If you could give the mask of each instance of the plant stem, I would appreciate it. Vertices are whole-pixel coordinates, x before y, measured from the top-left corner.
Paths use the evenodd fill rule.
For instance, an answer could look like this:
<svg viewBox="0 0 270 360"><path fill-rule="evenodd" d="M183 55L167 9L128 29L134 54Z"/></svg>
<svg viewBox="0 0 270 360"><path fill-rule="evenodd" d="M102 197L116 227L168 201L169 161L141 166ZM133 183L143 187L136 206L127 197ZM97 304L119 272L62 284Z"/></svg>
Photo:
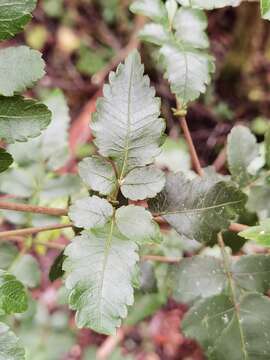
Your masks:
<svg viewBox="0 0 270 360"><path fill-rule="evenodd" d="M5 231L0 232L0 239L7 239L10 237L19 236L23 236L37 234L37 233L47 231L59 229L69 228L73 226L73 224L69 223L71 224L60 224L45 226L41 227L37 227L22 229L15 230Z"/></svg>
<svg viewBox="0 0 270 360"><path fill-rule="evenodd" d="M204 175L204 173L200 163L192 138L187 124L186 118L183 116L179 118L180 125L182 129L189 148L189 150L191 157L194 169L200 177Z"/></svg>
<svg viewBox="0 0 270 360"><path fill-rule="evenodd" d="M229 230L233 232L236 232L237 233L245 230L249 228L249 226L247 225L237 223L233 223L229 226Z"/></svg>
<svg viewBox="0 0 270 360"><path fill-rule="evenodd" d="M171 263L169 264L179 263L181 259L181 258L176 257L174 258L161 256L151 255L145 255L141 257L141 260L146 261L154 261L164 263Z"/></svg>
<svg viewBox="0 0 270 360"><path fill-rule="evenodd" d="M65 216L68 214L68 210L66 209L54 208L50 208L39 206L30 205L26 204L22 204L10 202L6 202L0 201L0 209L1 209L24 212L34 213L43 214L55 216Z"/></svg>

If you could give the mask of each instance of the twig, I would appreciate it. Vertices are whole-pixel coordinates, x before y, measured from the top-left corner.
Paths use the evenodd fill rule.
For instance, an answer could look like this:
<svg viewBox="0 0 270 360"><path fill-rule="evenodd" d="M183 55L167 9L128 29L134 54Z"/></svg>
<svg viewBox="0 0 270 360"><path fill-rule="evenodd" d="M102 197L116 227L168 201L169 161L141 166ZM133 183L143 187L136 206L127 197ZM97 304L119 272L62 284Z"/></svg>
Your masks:
<svg viewBox="0 0 270 360"><path fill-rule="evenodd" d="M217 172L219 172L224 166L226 162L227 158L227 152L226 145L220 152L213 164L214 167Z"/></svg>
<svg viewBox="0 0 270 360"><path fill-rule="evenodd" d="M47 231L59 229L69 228L73 226L73 224L69 223L71 224L60 224L45 226L41 227L37 227L22 229L15 230L5 231L0 232L0 239L8 239L9 237L20 236L38 234L36 233Z"/></svg>
<svg viewBox="0 0 270 360"><path fill-rule="evenodd" d="M106 360L112 353L116 347L124 338L126 334L127 329L123 328L120 328L115 335L107 337L100 347L97 352L96 358L99 360Z"/></svg>
<svg viewBox="0 0 270 360"><path fill-rule="evenodd" d="M35 239L32 245L32 246L39 245L46 246L44 247L60 250L64 250L65 246L64 244L60 244L55 242L48 241L48 242L37 240ZM0 240L5 240L18 243L23 243L28 240L25 237L21 236L13 236Z"/></svg>
<svg viewBox="0 0 270 360"><path fill-rule="evenodd" d="M141 29L145 22L145 18L141 16L137 16L136 18L134 31L127 46L122 49L123 50L118 51L117 55L113 57L112 61L103 69L92 77L92 82L97 85L102 85L110 71L114 69L119 63L125 59L132 50L138 48L140 43L140 41L138 38L138 31Z"/></svg>
<svg viewBox="0 0 270 360"><path fill-rule="evenodd" d="M171 263L169 264L179 263L181 259L177 257L173 258L161 256L151 255L145 255L141 257L141 260L146 261L154 261L164 263Z"/></svg>
<svg viewBox="0 0 270 360"><path fill-rule="evenodd" d="M232 223L229 227L229 230L237 233L245 230L250 227L247 225L236 223Z"/></svg>
<svg viewBox="0 0 270 360"><path fill-rule="evenodd" d="M0 209L10 210L14 211L27 212L33 213L44 214L55 216L65 216L68 214L68 210L66 209L54 208L50 208L39 206L30 205L26 204L22 204L10 202L6 202L0 201Z"/></svg>
<svg viewBox="0 0 270 360"><path fill-rule="evenodd" d="M203 176L204 174L203 170L200 163L195 147L187 124L186 118L184 116L179 118L180 125L182 129L189 148L189 150L194 168L197 173L199 176Z"/></svg>

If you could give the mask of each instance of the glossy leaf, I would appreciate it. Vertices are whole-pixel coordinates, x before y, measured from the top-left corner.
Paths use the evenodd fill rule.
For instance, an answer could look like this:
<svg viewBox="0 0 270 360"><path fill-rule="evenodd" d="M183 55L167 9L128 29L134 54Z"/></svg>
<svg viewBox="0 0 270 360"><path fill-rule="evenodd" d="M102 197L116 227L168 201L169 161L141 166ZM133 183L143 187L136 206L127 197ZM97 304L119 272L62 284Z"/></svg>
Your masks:
<svg viewBox="0 0 270 360"><path fill-rule="evenodd" d="M116 224L119 230L123 235L140 244L149 243L158 243L161 239L161 235L159 230L159 226L155 223L152 216L150 212L139 206L130 205L117 209L115 217Z"/></svg>
<svg viewBox="0 0 270 360"><path fill-rule="evenodd" d="M233 179L235 181L242 187L247 185L254 177L251 173L250 170L252 163L259 155L259 147L257 143L256 138L247 127L241 126L235 126L232 130L228 137L228 143L227 150L229 169Z"/></svg>
<svg viewBox="0 0 270 360"><path fill-rule="evenodd" d="M51 114L46 106L34 100L24 99L20 96L8 97L4 97L0 96L0 138L5 140L9 143L12 143L16 141L27 141L28 138L32 138L40 135L42 130L46 128L50 122Z"/></svg>
<svg viewBox="0 0 270 360"><path fill-rule="evenodd" d="M3 172L8 169L11 164L13 163L13 159L12 157L5 149L1 148L0 149L0 173Z"/></svg>
<svg viewBox="0 0 270 360"><path fill-rule="evenodd" d="M93 157L86 158L81 161L79 165L79 173L81 177L84 181L92 190L97 191L104 195L108 195L108 194L112 193L115 188L116 184L116 178L112 164L107 161L103 158L98 156L91 156Z"/></svg>
<svg viewBox="0 0 270 360"><path fill-rule="evenodd" d="M242 297L236 308L230 297L224 295L220 295L203 300L197 303L187 314L182 324L185 335L198 341L206 352L210 360L238 360L247 359L251 360L266 359L270 351L270 321L266 315L270 310L270 302L269 298L256 293L250 293Z"/></svg>
<svg viewBox="0 0 270 360"><path fill-rule="evenodd" d="M104 225L109 221L113 214L113 208L111 204L106 200L100 198L96 196L85 198L77 200L69 209L69 216L71 220L72 220L76 227L79 227L89 229L96 227L99 227Z"/></svg>
<svg viewBox="0 0 270 360"><path fill-rule="evenodd" d="M132 280L134 272L134 266L138 260L137 247L135 243L122 235L115 226L114 221L111 224L99 229L95 229L88 231L84 231L81 236L77 236L64 252L67 257L62 268L67 272L66 286L70 291L69 303L72 309L76 310L76 322L79 327L89 327L98 332L106 334L111 334L115 333L115 328L120 326L122 318L127 317L127 306L133 304L133 295Z"/></svg>
<svg viewBox="0 0 270 360"><path fill-rule="evenodd" d="M16 93L25 91L29 87L33 86L36 81L42 78L45 73L44 70L45 64L39 52L31 49L26 46L20 46L18 47L11 47L5 48L0 50L0 94L6 96L12 96Z"/></svg>
<svg viewBox="0 0 270 360"><path fill-rule="evenodd" d="M36 0L23 0L19 1L15 0L0 0L0 40L8 39L12 37L19 32L23 30L23 28L31 18L31 12L35 9L36 5Z"/></svg>
<svg viewBox="0 0 270 360"><path fill-rule="evenodd" d="M17 281L16 277L0 269L0 313L4 314L21 313L27 310L27 296L24 287L21 282Z"/></svg>
<svg viewBox="0 0 270 360"><path fill-rule="evenodd" d="M122 181L121 190L124 196L132 200L142 200L148 198L152 198L158 194L163 188L165 184L165 177L162 171L157 168L153 166L146 167L136 168L130 171L127 175Z"/></svg>
<svg viewBox="0 0 270 360"><path fill-rule="evenodd" d="M160 100L156 98L154 89L150 87L150 82L148 77L143 75L144 69L139 56L138 52L134 52L126 59L125 64L119 64L116 73L111 73L110 78L110 84L104 86L104 97L100 99L97 105L97 111L91 126L96 137L95 142L101 155L112 159L117 162L120 183L129 171L135 167L144 166L153 162L154 158L159 154L160 150L161 137L163 133L165 125L163 120L159 118L160 110Z"/></svg>
<svg viewBox="0 0 270 360"><path fill-rule="evenodd" d="M184 6L196 8L209 10L217 8L219 8L227 6L237 6L240 4L240 0L177 0L179 3L180 4Z"/></svg>
<svg viewBox="0 0 270 360"><path fill-rule="evenodd" d="M179 173L177 174L170 174L167 178L165 189L154 199L149 202L151 211L164 217L167 222L180 234L182 234L191 239L206 243L212 241L216 241L217 234L220 230L228 228L229 224L244 210L246 200L246 196L231 183L217 180L213 177L196 178L191 181L185 178L183 174Z"/></svg>
<svg viewBox="0 0 270 360"><path fill-rule="evenodd" d="M0 323L0 360L25 360L25 351L16 335L13 333L7 325L1 322Z"/></svg>
<svg viewBox="0 0 270 360"><path fill-rule="evenodd" d="M49 276L50 281L52 282L60 278L64 275L64 272L62 268L64 261L66 257L64 254L64 249L55 259L50 269Z"/></svg>

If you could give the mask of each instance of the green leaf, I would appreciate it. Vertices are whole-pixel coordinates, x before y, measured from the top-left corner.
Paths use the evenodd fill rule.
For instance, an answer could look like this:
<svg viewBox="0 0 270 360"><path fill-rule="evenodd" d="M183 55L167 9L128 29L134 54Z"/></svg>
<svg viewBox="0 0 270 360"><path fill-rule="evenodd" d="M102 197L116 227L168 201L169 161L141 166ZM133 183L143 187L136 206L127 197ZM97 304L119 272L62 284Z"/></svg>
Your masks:
<svg viewBox="0 0 270 360"><path fill-rule="evenodd" d="M130 205L117 209L115 217L116 224L120 232L125 236L139 244L150 243L155 243L160 242L161 236L158 225L154 221L151 213L142 207L138 206Z"/></svg>
<svg viewBox="0 0 270 360"><path fill-rule="evenodd" d="M27 296L24 287L21 282L18 281L15 276L8 273L0 269L0 313L4 311L4 314L21 313L27 310Z"/></svg>
<svg viewBox="0 0 270 360"><path fill-rule="evenodd" d="M236 308L230 298L224 295L220 295L203 300L199 302L187 313L182 324L185 335L198 341L201 345L211 360L239 360L246 359L250 360L267 359L270 349L270 320L266 315L270 310L270 299L257 293L251 293L242 297Z"/></svg>
<svg viewBox="0 0 270 360"><path fill-rule="evenodd" d="M191 303L199 299L213 296L221 293L226 287L228 281L220 260L213 257L199 256L195 256L191 258L182 259L175 274L175 280L173 297L176 301L186 303Z"/></svg>
<svg viewBox="0 0 270 360"><path fill-rule="evenodd" d="M167 17L167 12L165 7L163 3L159 0L138 0L133 2L130 8L131 11L135 13L139 13L150 18L150 19L154 20L158 22L164 22Z"/></svg>
<svg viewBox="0 0 270 360"><path fill-rule="evenodd" d="M28 138L32 138L40 135L42 130L46 128L50 122L51 114L46 106L34 100L25 99L20 96L8 97L4 97L0 96L0 138L5 140L9 143L12 143L16 141L27 141Z"/></svg>
<svg viewBox="0 0 270 360"><path fill-rule="evenodd" d="M261 14L263 19L270 20L270 1L268 0L260 0Z"/></svg>
<svg viewBox="0 0 270 360"><path fill-rule="evenodd" d="M51 122L47 129L43 133L41 139L41 149L43 157L47 162L49 169L54 170L58 169L63 166L64 166L68 159L69 155L68 139L69 133L68 134L71 117L70 117L66 99L61 91L56 91L43 103L48 107L52 114Z"/></svg>
<svg viewBox="0 0 270 360"><path fill-rule="evenodd" d="M25 91L28 88L33 86L35 82L42 78L45 73L44 70L45 64L41 56L40 52L31 49L26 46L21 46L17 47L13 47L5 48L0 50L0 94L6 96L12 96L16 93Z"/></svg>
<svg viewBox="0 0 270 360"><path fill-rule="evenodd" d="M41 273L38 261L31 255L30 254L26 254L22 256L19 256L11 266L10 271L18 280L22 282L26 287L33 288L37 287L40 283L41 279Z"/></svg>
<svg viewBox="0 0 270 360"><path fill-rule="evenodd" d="M15 259L17 257L18 253L17 247L12 244L8 242L1 242L0 245L0 263L1 269L6 270L7 270L10 265Z"/></svg>
<svg viewBox="0 0 270 360"><path fill-rule="evenodd" d="M150 24L146 24L143 28L139 33L139 35L142 40L150 42L156 45L162 45L166 43L170 40L170 35L163 25L159 24L151 23Z"/></svg>
<svg viewBox="0 0 270 360"><path fill-rule="evenodd" d="M256 138L247 127L241 126L235 126L232 130L228 137L228 144L227 148L228 162L230 172L234 181L235 181L242 187L246 186L255 177L251 174L250 170L252 163L259 155L259 147L257 143Z"/></svg>
<svg viewBox="0 0 270 360"><path fill-rule="evenodd" d="M149 86L150 82L148 77L143 75L144 69L138 52L134 51L126 60L124 64L119 65L116 73L111 73L110 78L110 84L104 86L104 97L98 101L97 107L97 111L91 126L96 138L95 141L101 155L110 158L116 162L119 176L120 183L129 171L135 167L139 167L151 164L160 151L161 138L165 127L164 121L159 118L160 112L160 100L156 98L154 89Z"/></svg>
<svg viewBox="0 0 270 360"><path fill-rule="evenodd" d="M157 168L153 166L147 166L149 167L136 168L130 171L122 181L121 190L122 194L127 198L134 200L143 200L147 198L152 198L156 196L163 188L165 184L165 177L162 171Z"/></svg>
<svg viewBox="0 0 270 360"><path fill-rule="evenodd" d="M213 58L206 53L196 49L190 48L190 46L186 46L174 44L165 44L160 50L161 55L163 56L166 69L165 75L170 83L172 92L178 97L182 104L186 104L191 101L195 100L200 94L206 92L206 86L210 84L211 79L210 75L215 69Z"/></svg>
<svg viewBox="0 0 270 360"><path fill-rule="evenodd" d="M115 333L115 328L120 326L122 318L127 317L127 306L133 304L133 296L132 281L135 265L138 260L137 248L136 244L120 234L112 220L111 224L99 229L95 229L88 231L84 231L81 235L75 238L65 251L67 258L64 263L63 268L67 273L66 286L70 291L70 295L69 302L72 309L77 310L76 317L76 322L79 327L88 327L98 332L106 334L111 334Z"/></svg>
<svg viewBox="0 0 270 360"><path fill-rule="evenodd" d="M69 216L75 225L77 227L89 229L96 227L104 226L111 218L113 214L113 208L111 204L106 200L100 198L96 196L85 198L77 200L69 209Z"/></svg>
<svg viewBox="0 0 270 360"><path fill-rule="evenodd" d="M265 134L265 150L266 164L269 169L270 167L270 127L269 127Z"/></svg>
<svg viewBox="0 0 270 360"><path fill-rule="evenodd" d="M64 254L64 249L55 259L50 269L49 276L50 281L52 282L60 278L64 275L64 272L62 268L64 261L66 258L66 256Z"/></svg>
<svg viewBox="0 0 270 360"><path fill-rule="evenodd" d="M230 224L244 209L246 200L246 196L230 182L220 181L211 176L198 177L191 181L185 178L182 173L168 175L165 188L155 199L148 201L151 211L164 217L173 228L180 234L184 235L190 239L194 239L202 243L212 242L216 242L217 234L223 229L228 228Z"/></svg>
<svg viewBox="0 0 270 360"><path fill-rule="evenodd" d="M60 177L52 178L46 178L42 187L42 191L40 193L40 198L45 200L46 201L50 200L64 197L69 196L72 194L79 192L80 188L80 183L79 179L77 175L67 174L65 174Z"/></svg>
<svg viewBox="0 0 270 360"><path fill-rule="evenodd" d="M5 149L1 148L0 149L0 173L3 172L8 169L11 164L13 163L13 159L12 157Z"/></svg>
<svg viewBox="0 0 270 360"><path fill-rule="evenodd" d="M23 28L31 18L31 12L35 9L36 5L36 0L23 0L18 2L17 0L0 0L0 40L8 39L12 37L19 32L23 30Z"/></svg>
<svg viewBox="0 0 270 360"><path fill-rule="evenodd" d="M112 164L104 158L97 156L91 156L93 157L86 158L81 161L79 165L79 173L84 182L89 186L92 190L97 191L104 195L108 195L114 191L116 184L116 178Z"/></svg>
<svg viewBox="0 0 270 360"><path fill-rule="evenodd" d="M227 6L237 6L240 4L240 0L177 0L179 3L180 4L187 7L191 7L196 8L209 10L217 8L219 8Z"/></svg>
<svg viewBox="0 0 270 360"><path fill-rule="evenodd" d="M25 360L25 352L19 340L16 336L9 328L6 324L0 322L0 360Z"/></svg>
<svg viewBox="0 0 270 360"><path fill-rule="evenodd" d="M195 48L203 49L209 47L209 42L208 37L205 31L208 25L207 18L204 12L200 10L181 7L178 11L175 16L173 25L176 31L176 35L178 40L180 41L182 45L189 45Z"/></svg>
<svg viewBox="0 0 270 360"><path fill-rule="evenodd" d="M248 240L251 240L256 242L261 245L266 246L270 246L270 219L266 219L262 221L261 222L259 226L253 226L248 228L248 229L241 232L238 235Z"/></svg>
<svg viewBox="0 0 270 360"><path fill-rule="evenodd" d="M251 187L248 200L247 207L250 212L253 212L258 213L257 214L260 219L264 219L270 217L270 187L268 183L266 182L261 185L253 186Z"/></svg>

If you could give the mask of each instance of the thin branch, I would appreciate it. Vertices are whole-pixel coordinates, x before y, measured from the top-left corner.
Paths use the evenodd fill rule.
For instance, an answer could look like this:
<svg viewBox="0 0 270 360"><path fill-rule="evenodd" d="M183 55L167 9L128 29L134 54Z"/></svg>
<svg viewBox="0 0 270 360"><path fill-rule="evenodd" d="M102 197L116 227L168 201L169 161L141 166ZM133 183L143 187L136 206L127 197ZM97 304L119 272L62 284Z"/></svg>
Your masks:
<svg viewBox="0 0 270 360"><path fill-rule="evenodd" d="M42 214L50 215L55 216L65 216L68 214L68 210L66 209L54 208L50 208L25 204L21 204L12 202L6 202L0 201L0 209L10 210L15 211L26 212Z"/></svg>
<svg viewBox="0 0 270 360"><path fill-rule="evenodd" d="M189 148L189 150L191 157L194 169L200 177L204 175L204 173L200 163L192 138L187 124L186 118L183 116L179 118L180 125L182 129Z"/></svg>
<svg viewBox="0 0 270 360"><path fill-rule="evenodd" d="M233 232L236 232L237 233L245 230L249 228L249 226L247 225L237 223L233 223L229 226L229 230Z"/></svg>
<svg viewBox="0 0 270 360"><path fill-rule="evenodd" d="M180 257L176 257L174 258L161 256L151 255L145 255L141 257L141 260L146 261L154 261L164 263L174 264L175 263L179 263L181 259Z"/></svg>
<svg viewBox="0 0 270 360"><path fill-rule="evenodd" d="M116 334L108 337L106 339L102 344L98 350L97 353L96 358L99 360L105 360L109 357L120 342L122 342L126 334L127 330L125 328L121 328L119 329L118 329Z"/></svg>
<svg viewBox="0 0 270 360"><path fill-rule="evenodd" d="M227 150L226 145L219 153L216 159L213 164L214 167L217 172L218 172L223 168L226 163L227 159Z"/></svg>
<svg viewBox="0 0 270 360"><path fill-rule="evenodd" d="M7 241L9 237L19 236L23 236L37 234L37 233L47 231L59 229L69 228L73 226L73 224L69 223L71 224L60 224L45 226L41 227L37 227L22 229L15 230L5 231L0 232L0 239L7 239Z"/></svg>

